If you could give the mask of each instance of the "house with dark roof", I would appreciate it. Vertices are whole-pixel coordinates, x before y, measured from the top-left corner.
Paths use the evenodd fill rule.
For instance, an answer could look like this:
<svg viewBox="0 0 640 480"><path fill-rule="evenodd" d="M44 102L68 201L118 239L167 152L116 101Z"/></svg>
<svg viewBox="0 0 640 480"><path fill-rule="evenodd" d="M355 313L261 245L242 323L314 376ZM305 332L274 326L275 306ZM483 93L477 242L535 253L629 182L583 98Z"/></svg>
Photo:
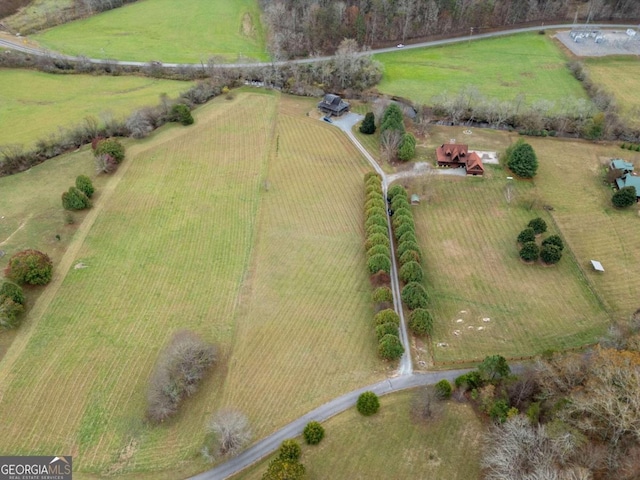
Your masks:
<svg viewBox="0 0 640 480"><path fill-rule="evenodd" d="M613 159L610 161L609 170L621 170L625 174L633 172L634 168L633 164L622 159Z"/></svg>
<svg viewBox="0 0 640 480"><path fill-rule="evenodd" d="M628 173L620 177L615 180L618 189L631 186L635 187L636 191L636 195L637 201L640 200L640 177L629 173Z"/></svg>
<svg viewBox="0 0 640 480"><path fill-rule="evenodd" d="M318 103L318 109L327 115L331 116L332 115L339 116L349 111L350 106L349 103L341 99L338 95L330 94L326 94L321 102Z"/></svg>
<svg viewBox="0 0 640 480"><path fill-rule="evenodd" d="M469 153L467 144L456 144L453 140L449 143L443 144L436 149L437 165L441 167L458 168L465 168L467 174L476 176L484 174L484 166L481 157L475 152Z"/></svg>

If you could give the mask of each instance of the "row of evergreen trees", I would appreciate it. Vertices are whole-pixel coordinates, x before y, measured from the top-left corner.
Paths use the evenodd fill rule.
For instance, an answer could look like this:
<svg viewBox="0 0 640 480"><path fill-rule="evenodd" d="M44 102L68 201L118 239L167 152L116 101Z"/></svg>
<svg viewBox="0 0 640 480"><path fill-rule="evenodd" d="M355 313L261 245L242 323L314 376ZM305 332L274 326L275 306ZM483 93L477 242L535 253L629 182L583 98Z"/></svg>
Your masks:
<svg viewBox="0 0 640 480"><path fill-rule="evenodd" d="M400 358L405 351L399 337L399 330L400 318L393 308L393 294L389 287L391 268L390 242L385 199L383 195L381 179L378 174L372 172L365 174L365 220L366 238L365 245L368 259L367 266L376 283L383 284L373 292L373 299L380 311L374 317L376 334L379 342L378 353L381 358L388 360L394 360Z"/></svg>

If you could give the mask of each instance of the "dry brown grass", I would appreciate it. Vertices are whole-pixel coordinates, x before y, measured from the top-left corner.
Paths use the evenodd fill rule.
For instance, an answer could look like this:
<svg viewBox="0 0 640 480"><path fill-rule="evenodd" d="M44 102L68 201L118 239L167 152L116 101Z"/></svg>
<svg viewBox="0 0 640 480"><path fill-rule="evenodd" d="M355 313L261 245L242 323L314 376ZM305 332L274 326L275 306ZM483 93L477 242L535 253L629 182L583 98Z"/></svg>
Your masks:
<svg viewBox="0 0 640 480"><path fill-rule="evenodd" d="M310 103L270 94L241 94L233 101L220 99L196 112L195 126L165 128L129 149L128 170L93 225L75 261L82 261L88 268L70 271L43 317L31 319L34 335L26 338L24 351L10 364L0 363L4 381L0 386L0 408L13 413L0 419L0 450L21 454L65 451L75 456L76 471L85 476L110 474L174 478L207 468L197 455L204 439L205 420L220 407L233 406L248 414L257 439L329 398L381 378L386 368L375 357L375 338L369 335L372 312L362 246L361 181L367 166L336 128L304 117ZM157 428L143 422L146 386L158 352L175 329L190 328L221 347L221 363L174 419Z"/></svg>
<svg viewBox="0 0 640 480"><path fill-rule="evenodd" d="M439 417L415 424L411 419L410 408L413 391L408 391L382 397L380 411L372 417L363 417L353 408L325 422L326 436L318 446L308 446L300 439L303 450L301 461L306 467L309 480L335 479L408 479L415 478L469 480L480 478L481 437L482 425L470 405L448 402ZM271 457L232 478L239 480L258 480L266 470Z"/></svg>

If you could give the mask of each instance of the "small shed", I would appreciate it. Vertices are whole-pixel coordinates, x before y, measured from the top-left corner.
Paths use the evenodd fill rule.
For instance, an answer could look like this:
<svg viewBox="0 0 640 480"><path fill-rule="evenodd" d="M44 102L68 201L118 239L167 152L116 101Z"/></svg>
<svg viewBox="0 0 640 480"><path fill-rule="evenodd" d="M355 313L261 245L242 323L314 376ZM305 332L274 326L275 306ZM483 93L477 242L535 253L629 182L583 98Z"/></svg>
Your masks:
<svg viewBox="0 0 640 480"><path fill-rule="evenodd" d="M594 269L595 270L599 272L603 272L605 271L601 263L600 262L595 260L591 260L591 263Z"/></svg>
<svg viewBox="0 0 640 480"><path fill-rule="evenodd" d="M326 114L331 115L339 116L349 111L350 106L349 103L342 100L340 96L332 94L328 94L324 96L322 101L317 104L319 110Z"/></svg>
<svg viewBox="0 0 640 480"><path fill-rule="evenodd" d="M419 195L415 194L412 194L410 199L411 201L411 205L419 205L420 201L420 199Z"/></svg>

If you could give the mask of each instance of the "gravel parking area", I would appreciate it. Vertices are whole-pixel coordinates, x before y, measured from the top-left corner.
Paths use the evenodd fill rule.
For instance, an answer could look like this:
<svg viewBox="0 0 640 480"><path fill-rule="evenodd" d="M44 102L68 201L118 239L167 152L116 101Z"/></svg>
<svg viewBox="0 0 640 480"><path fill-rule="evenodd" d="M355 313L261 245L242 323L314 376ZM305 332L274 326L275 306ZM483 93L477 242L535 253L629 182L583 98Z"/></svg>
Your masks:
<svg viewBox="0 0 640 480"><path fill-rule="evenodd" d="M635 36L629 35L626 30L613 30L597 29L589 30L579 29L581 30L559 32L555 35L574 55L586 57L591 56L624 55L640 55L640 33L635 34Z"/></svg>

